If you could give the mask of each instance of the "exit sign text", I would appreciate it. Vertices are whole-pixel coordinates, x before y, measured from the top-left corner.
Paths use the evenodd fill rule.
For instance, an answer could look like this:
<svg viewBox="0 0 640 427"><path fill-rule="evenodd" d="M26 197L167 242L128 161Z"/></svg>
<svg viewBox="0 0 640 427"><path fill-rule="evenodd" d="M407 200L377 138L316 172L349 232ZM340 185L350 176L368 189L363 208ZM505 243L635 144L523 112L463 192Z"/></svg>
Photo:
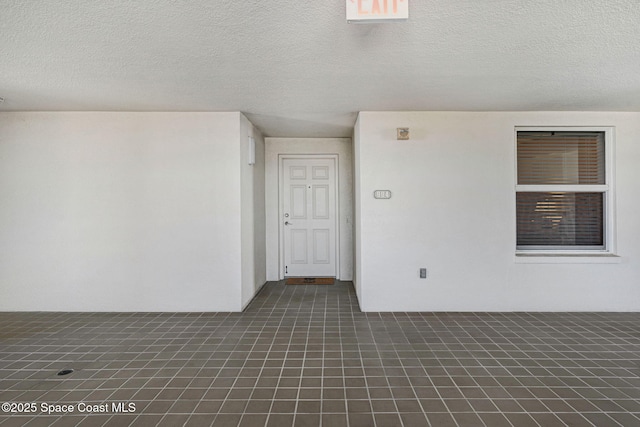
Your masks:
<svg viewBox="0 0 640 427"><path fill-rule="evenodd" d="M408 0L346 0L346 13L348 22L380 22L402 20L408 19Z"/></svg>

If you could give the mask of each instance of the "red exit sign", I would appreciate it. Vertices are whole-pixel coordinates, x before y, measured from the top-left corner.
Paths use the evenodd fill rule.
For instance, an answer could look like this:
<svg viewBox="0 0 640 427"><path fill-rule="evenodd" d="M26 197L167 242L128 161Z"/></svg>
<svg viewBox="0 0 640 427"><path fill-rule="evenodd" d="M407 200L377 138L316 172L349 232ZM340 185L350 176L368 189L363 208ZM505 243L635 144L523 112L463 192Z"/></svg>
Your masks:
<svg viewBox="0 0 640 427"><path fill-rule="evenodd" d="M346 0L346 13L348 22L381 22L403 20L408 20L408 0Z"/></svg>

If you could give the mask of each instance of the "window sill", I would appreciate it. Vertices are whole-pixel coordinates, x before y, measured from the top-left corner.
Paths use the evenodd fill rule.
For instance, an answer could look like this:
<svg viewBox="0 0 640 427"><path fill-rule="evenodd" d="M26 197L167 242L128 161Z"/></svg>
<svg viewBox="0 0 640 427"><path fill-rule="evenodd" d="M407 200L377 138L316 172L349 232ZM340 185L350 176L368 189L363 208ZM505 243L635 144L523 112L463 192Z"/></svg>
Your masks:
<svg viewBox="0 0 640 427"><path fill-rule="evenodd" d="M541 253L523 252L517 252L515 255L515 262L518 264L618 264L622 262L622 257L611 253L577 254Z"/></svg>

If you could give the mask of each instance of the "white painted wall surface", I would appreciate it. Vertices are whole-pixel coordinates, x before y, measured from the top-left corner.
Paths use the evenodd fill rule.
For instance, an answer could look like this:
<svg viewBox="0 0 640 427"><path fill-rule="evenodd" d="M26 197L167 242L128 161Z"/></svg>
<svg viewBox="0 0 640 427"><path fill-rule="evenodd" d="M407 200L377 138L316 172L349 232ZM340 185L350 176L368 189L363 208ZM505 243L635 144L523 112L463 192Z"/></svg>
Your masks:
<svg viewBox="0 0 640 427"><path fill-rule="evenodd" d="M242 308L246 307L251 300L266 281L265 227L264 152L264 139L261 133L250 122L245 116L240 114L240 132L239 137L241 181L241 225L242 265L241 269L242 283ZM255 139L255 165L249 165L249 135Z"/></svg>
<svg viewBox="0 0 640 427"><path fill-rule="evenodd" d="M532 112L489 113L457 112L361 112L354 132L356 221L357 289L362 310L369 311L578 311L586 310L629 311L640 310L640 174L640 113ZM519 263L515 256L515 126L615 126L615 132L617 263L576 264L567 262L528 264ZM396 127L410 127L410 141L396 141ZM391 190L394 196L389 200L374 200L373 192L380 189ZM428 279L419 279L419 267L428 268Z"/></svg>
<svg viewBox="0 0 640 427"><path fill-rule="evenodd" d="M237 311L241 309L241 214L239 113L4 113L0 114L0 310L95 311Z"/></svg>
<svg viewBox="0 0 640 427"><path fill-rule="evenodd" d="M265 138L266 226L266 248L267 280L273 281L280 280L281 276L280 268L279 229L282 222L279 217L278 202L279 187L278 176L278 156L282 154L337 154L339 158L338 170L339 188L339 218L340 238L339 242L340 260L339 280L353 280L353 189L352 158L353 150L350 138Z"/></svg>
<svg viewBox="0 0 640 427"><path fill-rule="evenodd" d="M354 127L352 147L353 151L352 159L353 165L353 199L354 217L352 234L353 236L353 284L358 300L362 300L362 291L360 278L362 274L361 241L361 222L362 218L361 207L361 200L362 196L360 175L361 173L360 158L360 146L361 142L360 133L360 117L358 116Z"/></svg>

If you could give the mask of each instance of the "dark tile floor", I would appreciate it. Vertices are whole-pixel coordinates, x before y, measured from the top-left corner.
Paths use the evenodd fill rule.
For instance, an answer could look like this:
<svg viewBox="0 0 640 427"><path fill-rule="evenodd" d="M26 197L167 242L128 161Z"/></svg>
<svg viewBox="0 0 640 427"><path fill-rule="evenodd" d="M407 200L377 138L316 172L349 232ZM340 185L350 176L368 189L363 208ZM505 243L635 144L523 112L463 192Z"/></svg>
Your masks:
<svg viewBox="0 0 640 427"><path fill-rule="evenodd" d="M332 286L287 286L280 282L267 284L244 313L0 313L0 403L15 402L0 413L0 426L153 426L233 426L416 427L640 426L640 313L360 313L351 283L340 282ZM59 369L75 369L69 376L56 376Z"/></svg>

